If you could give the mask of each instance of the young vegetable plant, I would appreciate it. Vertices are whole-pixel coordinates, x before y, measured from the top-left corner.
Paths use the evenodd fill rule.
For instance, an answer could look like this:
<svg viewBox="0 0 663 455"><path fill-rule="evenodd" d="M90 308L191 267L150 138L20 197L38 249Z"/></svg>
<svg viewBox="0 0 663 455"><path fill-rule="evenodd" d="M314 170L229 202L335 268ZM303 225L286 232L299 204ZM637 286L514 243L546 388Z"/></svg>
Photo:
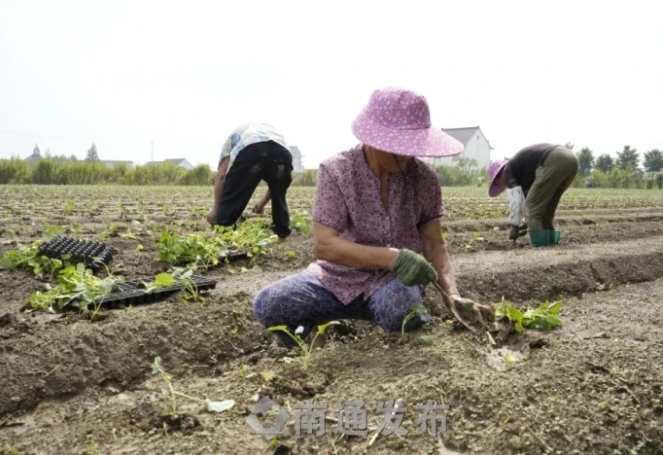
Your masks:
<svg viewBox="0 0 663 455"><path fill-rule="evenodd" d="M31 295L26 300L28 305L35 310L47 310L51 312L58 312L68 307L72 307L80 309L86 308L89 304L94 304L95 309L91 316L92 321L100 310L103 299L109 295L118 283L124 282L124 277L110 274L104 278L96 277L92 271L80 263L75 266L70 264L58 273L58 283L55 287L47 285L48 290L44 292L38 291Z"/></svg>
<svg viewBox="0 0 663 455"><path fill-rule="evenodd" d="M297 350L299 351L304 369L308 369L310 362L310 357L316 340L319 335L324 335L329 326L341 324L337 321L331 321L329 322L318 326L314 337L309 345L300 335L304 332L304 327L300 326L296 329L294 335L290 332L286 325L281 325L269 327L268 330L272 332L280 331L285 333L297 343Z"/></svg>
<svg viewBox="0 0 663 455"><path fill-rule="evenodd" d="M506 316L513 322L516 332L521 333L523 329L546 330L552 330L562 325L561 319L557 315L563 305L561 301L551 302L545 301L538 307L524 312L503 301L497 307L495 313L497 317L501 317Z"/></svg>
<svg viewBox="0 0 663 455"><path fill-rule="evenodd" d="M306 212L298 212L292 215L290 224L293 229L304 234L310 234L310 226L305 218Z"/></svg>
<svg viewBox="0 0 663 455"><path fill-rule="evenodd" d="M246 221L237 228L215 226L213 233L209 234L202 233L183 235L166 230L162 232L161 237L157 245L157 249L159 253L159 260L174 266L183 266L190 267L201 266L205 268L218 265L220 261L227 257L234 252L245 252L253 263L258 256L267 252L269 245L276 241L276 236L271 234L260 222L252 221Z"/></svg>
<svg viewBox="0 0 663 455"><path fill-rule="evenodd" d="M53 276L58 271L72 264L67 261L68 257L64 256L63 260L49 258L38 254L38 250L40 246L44 241L42 238L29 245L18 244L18 248L13 250L8 251L2 256L1 263L2 268L7 270L24 269L32 270L33 273L38 276L45 275Z"/></svg>
<svg viewBox="0 0 663 455"><path fill-rule="evenodd" d="M171 287L177 284L183 285L191 299L195 301L203 301L202 297L200 297L197 287L191 278L193 271L192 269L175 268L171 273L165 272L156 275L154 282L143 282L148 293L156 289Z"/></svg>
<svg viewBox="0 0 663 455"><path fill-rule="evenodd" d="M172 382L172 376L164 370L159 355L154 360L152 374L158 374L164 382L165 382L170 394L170 414L177 414L177 397L181 397L204 405L207 411L218 412L222 412L231 409L235 404L234 400L215 401L211 401L207 399L202 399L179 392L174 389Z"/></svg>
<svg viewBox="0 0 663 455"><path fill-rule="evenodd" d="M252 264L260 256L267 253L270 245L275 243L277 236L272 234L264 222L259 219L257 220L244 221L241 225L234 229L230 227L219 226L215 226L214 230L217 239L219 239L226 248L226 255L231 252L246 252Z"/></svg>
<svg viewBox="0 0 663 455"><path fill-rule="evenodd" d="M415 317L419 317L424 316L428 313L424 305L420 302L416 302L410 306L410 310L403 320L401 332L401 337L403 337L405 332L405 327L408 322Z"/></svg>

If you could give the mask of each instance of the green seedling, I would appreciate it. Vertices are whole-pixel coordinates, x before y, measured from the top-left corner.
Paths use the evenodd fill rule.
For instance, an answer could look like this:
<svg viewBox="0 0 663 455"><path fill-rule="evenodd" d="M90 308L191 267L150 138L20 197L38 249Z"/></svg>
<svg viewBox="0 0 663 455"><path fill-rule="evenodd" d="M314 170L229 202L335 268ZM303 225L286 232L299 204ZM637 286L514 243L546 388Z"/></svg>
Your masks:
<svg viewBox="0 0 663 455"><path fill-rule="evenodd" d="M74 202L72 201L68 201L63 209L63 213L65 216L69 216L73 215L74 211Z"/></svg>
<svg viewBox="0 0 663 455"><path fill-rule="evenodd" d="M309 344L299 335L305 330L301 325L296 329L294 334L291 333L285 325L273 326L266 329L272 332L281 331L285 333L293 339L297 345L297 350L299 351L304 369L308 369L310 362L310 358L313 347L318 336L325 333L328 328L332 325L336 325L341 324L337 321L333 321L317 326L315 335L309 346Z"/></svg>
<svg viewBox="0 0 663 455"><path fill-rule="evenodd" d="M46 239L50 239L55 237L59 235L63 235L67 230L67 226L61 226L53 225L46 222L42 224L44 229L42 236Z"/></svg>
<svg viewBox="0 0 663 455"><path fill-rule="evenodd" d="M552 330L560 326L562 322L558 315L562 305L561 301L552 302L546 301L538 307L524 312L507 303L503 300L501 304L497 306L495 313L497 317L507 316L513 322L516 332L521 333L524 329L545 330Z"/></svg>
<svg viewBox="0 0 663 455"><path fill-rule="evenodd" d="M164 288L172 286L176 284L182 284L185 288L185 289L194 301L202 301L196 285L191 279L193 273L192 269L175 268L172 273L164 272L155 276L155 280L152 282L143 282L147 293L151 292L156 289Z"/></svg>
<svg viewBox="0 0 663 455"><path fill-rule="evenodd" d="M195 397L176 391L172 383L172 376L164 370L160 357L158 355L154 360L152 374L158 374L165 383L170 394L170 414L177 414L177 397L184 398L201 404L205 406L206 410L214 412L222 412L231 409L235 404L234 400L226 400L218 402L206 399L202 399Z"/></svg>
<svg viewBox="0 0 663 455"><path fill-rule="evenodd" d="M106 224L105 222L105 229L96 236L101 240L104 240L110 237L118 237L119 233L119 227L113 223L110 223Z"/></svg>
<svg viewBox="0 0 663 455"><path fill-rule="evenodd" d="M422 302L416 302L410 306L410 309L408 313L405 317L402 323L401 336L402 337L404 336L406 323L407 324L412 318L424 316L428 314L426 309Z"/></svg>
<svg viewBox="0 0 663 455"><path fill-rule="evenodd" d="M94 262L100 263L105 268L107 275L102 281L102 286L100 287L101 293L100 295L92 300L94 307L94 309L90 317L91 322L95 319L101 310L103 301L114 289L117 284L125 281L123 276L114 276L106 264L101 261L99 257L93 257ZM87 272L91 275L91 270Z"/></svg>
<svg viewBox="0 0 663 455"><path fill-rule="evenodd" d="M222 261L227 261L227 257L234 252L246 252L253 266L257 258L268 253L271 247L276 242L277 237L271 233L270 225L267 221L260 218L246 220L236 228L225 226L214 226L212 233L200 233L184 235L167 230L163 231L157 244L158 260L174 266L184 266L188 267L197 266L205 268L218 265ZM294 214L291 223L293 229L306 234L310 232L310 228L303 214Z"/></svg>
<svg viewBox="0 0 663 455"><path fill-rule="evenodd" d="M48 275L52 277L58 271L73 264L68 262L69 256L63 257L63 260L56 259L52 259L37 253L40 245L45 241L42 238L29 245L18 244L16 249L8 251L2 256L1 263L1 267L6 270L25 269L30 269L36 276Z"/></svg>
<svg viewBox="0 0 663 455"><path fill-rule="evenodd" d="M115 276L110 273L106 278L96 277L91 270L80 264L74 265L69 265L58 272L58 283L55 287L48 285L48 290L44 292L38 291L27 298L28 305L35 310L47 310L53 312L58 312L70 306L80 309L86 308L91 302L96 306L91 318L93 320L99 312L103 299L111 293L115 285L124 281L124 276Z"/></svg>
<svg viewBox="0 0 663 455"><path fill-rule="evenodd" d="M157 245L157 250L159 254L158 260L174 266L184 266L188 267L199 266L206 268L218 265L220 261L226 259L230 253L237 251L246 252L252 265L259 256L268 252L270 246L276 242L277 237L270 232L267 225L258 219L246 221L236 228L221 226L215 226L211 234L199 233L184 235L168 230L163 231Z"/></svg>
<svg viewBox="0 0 663 455"><path fill-rule="evenodd" d="M305 218L306 212L299 212L292 215L291 222L291 226L293 230L300 232L304 234L309 234L310 230L310 226Z"/></svg>

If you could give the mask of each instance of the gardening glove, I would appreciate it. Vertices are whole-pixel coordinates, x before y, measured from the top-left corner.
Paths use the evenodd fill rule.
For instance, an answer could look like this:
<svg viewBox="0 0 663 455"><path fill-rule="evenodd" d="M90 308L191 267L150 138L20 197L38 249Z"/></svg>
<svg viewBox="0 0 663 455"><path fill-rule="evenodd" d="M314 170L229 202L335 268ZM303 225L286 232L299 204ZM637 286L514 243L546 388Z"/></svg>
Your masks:
<svg viewBox="0 0 663 455"><path fill-rule="evenodd" d="M437 273L430 263L422 256L408 249L402 249L399 253L391 268L391 270L401 281L405 286L424 285L437 281L438 277Z"/></svg>

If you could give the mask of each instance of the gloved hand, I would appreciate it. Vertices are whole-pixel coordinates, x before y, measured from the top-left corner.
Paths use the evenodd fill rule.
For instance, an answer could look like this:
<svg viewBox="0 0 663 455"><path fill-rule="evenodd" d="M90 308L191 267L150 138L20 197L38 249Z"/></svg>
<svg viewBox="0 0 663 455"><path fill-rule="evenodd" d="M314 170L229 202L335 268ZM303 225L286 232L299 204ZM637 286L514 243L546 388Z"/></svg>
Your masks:
<svg viewBox="0 0 663 455"><path fill-rule="evenodd" d="M390 270L407 286L424 285L437 281L438 277L437 273L431 264L422 256L408 249L403 249L398 254Z"/></svg>
<svg viewBox="0 0 663 455"><path fill-rule="evenodd" d="M489 306L477 303L472 300L453 295L450 297L454 306L462 312L466 313L473 313L476 318L485 322L495 322L495 317L494 310Z"/></svg>

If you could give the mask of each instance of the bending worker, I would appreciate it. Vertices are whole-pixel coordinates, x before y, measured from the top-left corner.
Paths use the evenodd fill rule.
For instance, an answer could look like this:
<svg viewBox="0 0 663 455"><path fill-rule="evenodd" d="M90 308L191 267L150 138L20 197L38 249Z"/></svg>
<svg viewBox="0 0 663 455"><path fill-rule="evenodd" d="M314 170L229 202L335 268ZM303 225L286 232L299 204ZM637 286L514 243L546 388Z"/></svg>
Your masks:
<svg viewBox="0 0 663 455"><path fill-rule="evenodd" d="M526 228L533 239L543 233L543 237L549 236L540 243L547 244L555 229L553 221L561 196L572 184L578 173L579 167L578 159L571 150L555 144L542 143L524 148L509 160L496 161L490 164L488 171L491 181L488 193L490 197L497 197L507 188L510 208L510 227L509 238L513 240L524 234ZM519 225L525 217L525 225Z"/></svg>
<svg viewBox="0 0 663 455"><path fill-rule="evenodd" d="M264 180L268 186L266 194L253 208L253 213L262 213L268 201L272 200L272 230L282 242L291 234L289 213L286 198L286 194L292 180L293 163L289 147L284 137L270 125L257 123L241 125L232 132L223 145L215 183L214 204L206 218L211 225L233 226L243 213L260 181Z"/></svg>
<svg viewBox="0 0 663 455"><path fill-rule="evenodd" d="M422 95L399 89L375 90L366 106L351 126L359 144L322 162L319 167L313 213L313 234L316 259L306 270L273 283L261 290L254 300L254 315L263 326L285 325L291 333L297 332L303 338L314 335L316 326L333 320L352 319L372 321L386 331L399 331L413 304L423 303L423 287L436 281L456 304L469 302L458 293L446 246L442 238L440 220L444 213L440 183L434 170L418 158L424 156L454 156L463 150L463 145L431 124L428 103ZM430 320L428 314L409 319L404 330L415 329ZM474 305L480 317L489 318L492 311L483 305ZM293 341L284 333L275 333L286 347L293 347Z"/></svg>

